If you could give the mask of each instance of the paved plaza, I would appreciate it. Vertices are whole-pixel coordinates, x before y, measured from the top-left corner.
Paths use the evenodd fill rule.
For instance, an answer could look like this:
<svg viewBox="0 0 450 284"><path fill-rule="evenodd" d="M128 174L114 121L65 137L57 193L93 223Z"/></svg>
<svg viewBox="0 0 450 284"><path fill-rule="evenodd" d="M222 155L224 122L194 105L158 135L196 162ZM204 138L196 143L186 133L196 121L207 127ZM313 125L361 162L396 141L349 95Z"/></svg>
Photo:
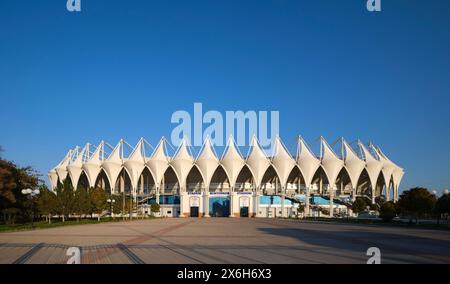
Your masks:
<svg viewBox="0 0 450 284"><path fill-rule="evenodd" d="M199 264L246 264L323 263L365 263L369 257L365 254L369 247L378 247L381 251L381 263L450 263L450 231L444 231L350 224L322 223L292 220L233 218L170 218L73 226L31 231L4 233L0 233L0 263L66 263L69 257L65 255L68 248L75 246L81 249L81 262L86 264L95 263L128 263Z"/></svg>

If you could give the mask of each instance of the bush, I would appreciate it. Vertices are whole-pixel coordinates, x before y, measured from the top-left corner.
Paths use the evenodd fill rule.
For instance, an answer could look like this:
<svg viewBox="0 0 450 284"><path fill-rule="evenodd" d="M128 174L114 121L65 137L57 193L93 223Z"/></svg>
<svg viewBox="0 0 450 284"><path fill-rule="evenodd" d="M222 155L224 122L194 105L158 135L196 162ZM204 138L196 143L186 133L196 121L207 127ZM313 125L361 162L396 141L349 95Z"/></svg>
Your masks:
<svg viewBox="0 0 450 284"><path fill-rule="evenodd" d="M395 205L391 202L387 202L383 204L380 209L380 218L382 218L383 222L389 222L393 220L393 219L396 215L396 210Z"/></svg>
<svg viewBox="0 0 450 284"><path fill-rule="evenodd" d="M363 197L356 197L355 201L353 202L352 207L353 212L357 213L358 214L366 210L367 204Z"/></svg>
<svg viewBox="0 0 450 284"><path fill-rule="evenodd" d="M156 213L160 212L160 205L157 203L153 203L155 204L151 204L151 208L152 216L155 212Z"/></svg>

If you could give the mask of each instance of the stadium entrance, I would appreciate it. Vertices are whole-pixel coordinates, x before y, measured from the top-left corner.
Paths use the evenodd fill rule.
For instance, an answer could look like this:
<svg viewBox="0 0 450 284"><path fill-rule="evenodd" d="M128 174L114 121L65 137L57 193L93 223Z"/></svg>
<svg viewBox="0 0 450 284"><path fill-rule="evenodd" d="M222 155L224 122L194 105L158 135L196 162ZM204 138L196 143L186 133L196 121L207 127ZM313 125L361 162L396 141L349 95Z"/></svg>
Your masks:
<svg viewBox="0 0 450 284"><path fill-rule="evenodd" d="M209 200L209 215L212 217L229 217L230 215L230 197L210 197Z"/></svg>

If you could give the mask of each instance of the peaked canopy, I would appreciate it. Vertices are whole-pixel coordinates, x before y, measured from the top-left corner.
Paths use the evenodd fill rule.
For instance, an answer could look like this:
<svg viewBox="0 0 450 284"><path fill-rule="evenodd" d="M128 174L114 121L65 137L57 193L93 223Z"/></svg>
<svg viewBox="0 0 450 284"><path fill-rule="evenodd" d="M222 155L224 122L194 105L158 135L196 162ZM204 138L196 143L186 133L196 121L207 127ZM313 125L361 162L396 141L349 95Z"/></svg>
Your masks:
<svg viewBox="0 0 450 284"><path fill-rule="evenodd" d="M344 161L341 160L334 152L329 145L325 140L326 139L321 138L321 143L323 148L322 164L328 178L329 184L331 186L334 188L337 177L339 173L344 165Z"/></svg>
<svg viewBox="0 0 450 284"><path fill-rule="evenodd" d="M68 170L67 172L67 167L71 160L74 152L73 150L69 150L65 157L64 158L54 169L61 183L62 182L67 178Z"/></svg>
<svg viewBox="0 0 450 284"><path fill-rule="evenodd" d="M145 165L144 144L145 139L141 138L132 152L128 158L123 163L130 177L132 187L135 191L137 189L139 181L139 178L144 169ZM154 175L151 172L152 176Z"/></svg>
<svg viewBox="0 0 450 284"><path fill-rule="evenodd" d="M391 162L384 154L379 148L376 148L372 145L371 144L372 149L377 153L383 166L382 171L386 187L387 188L389 188L391 179L394 171L396 167L396 165Z"/></svg>
<svg viewBox="0 0 450 284"><path fill-rule="evenodd" d="M49 171L47 175L50 181L52 189L55 188L56 188L58 180L58 176L55 169L53 169Z"/></svg>
<svg viewBox="0 0 450 284"><path fill-rule="evenodd" d="M272 159L272 163L279 175L280 181L283 187L285 187L287 183L287 180L293 168L295 167L296 163L292 157L283 144L279 136L277 136L275 140L274 151L274 155Z"/></svg>
<svg viewBox="0 0 450 284"><path fill-rule="evenodd" d="M309 148L301 136L298 140L297 159L298 164L304 179L305 179L305 183L306 187L310 187L313 177L320 165L320 160L316 158L316 157Z"/></svg>
<svg viewBox="0 0 450 284"><path fill-rule="evenodd" d="M375 189L377 180L383 166L381 162L374 158L370 152L367 149L361 142L358 142L359 147L360 147L364 154L366 165L366 170L369 176L370 182L371 182L371 186L373 190Z"/></svg>
<svg viewBox="0 0 450 284"><path fill-rule="evenodd" d="M83 149L78 154L76 158L67 166L68 171L71 178L74 189L76 189L77 188L79 179L83 170L82 171L83 162L83 158L90 146L88 142Z"/></svg>
<svg viewBox="0 0 450 284"><path fill-rule="evenodd" d="M202 149L197 159L196 163L205 179L205 183L206 189L208 189L213 175L219 165L219 161L212 147L210 138L207 137L202 147Z"/></svg>
<svg viewBox="0 0 450 284"><path fill-rule="evenodd" d="M104 141L102 141L96 149L93 154L86 163L84 163L82 167L88 177L89 183L90 183L90 187L94 187L96 179L101 170L101 166L102 162L101 157L100 155L103 150L104 152Z"/></svg>
<svg viewBox="0 0 450 284"><path fill-rule="evenodd" d="M347 142L347 141L343 140L342 142L345 153L345 161L344 159L345 166L349 175L350 179L353 189L356 189L359 178L361 174L364 169L366 163L358 157L358 156L353 150Z"/></svg>
<svg viewBox="0 0 450 284"><path fill-rule="evenodd" d="M259 189L263 177L266 171L270 166L271 163L261 148L255 136L252 139L250 146L249 153L247 159L247 163L249 167L254 175L256 186Z"/></svg>
<svg viewBox="0 0 450 284"><path fill-rule="evenodd" d="M176 153L170 162L179 178L180 186L182 189L186 189L186 180L189 173L194 163L194 159L190 153L188 146L187 140L184 138Z"/></svg>
<svg viewBox="0 0 450 284"><path fill-rule="evenodd" d="M169 158L166 151L166 141L164 137L160 140L160 141L153 153L150 159L147 159L146 164L151 172L152 172L154 176L154 180L158 188L159 188L160 185L165 172L169 166Z"/></svg>
<svg viewBox="0 0 450 284"><path fill-rule="evenodd" d="M228 176L229 177L231 186L234 187L238 176L245 164L245 162L241 155L238 151L234 140L231 135L229 138L220 162Z"/></svg>
<svg viewBox="0 0 450 284"><path fill-rule="evenodd" d="M109 177L110 181L111 188L115 188L116 181L122 169L122 163L123 161L121 151L122 153L123 144L123 140L120 140L107 159L103 162L102 166L105 171L106 175Z"/></svg>

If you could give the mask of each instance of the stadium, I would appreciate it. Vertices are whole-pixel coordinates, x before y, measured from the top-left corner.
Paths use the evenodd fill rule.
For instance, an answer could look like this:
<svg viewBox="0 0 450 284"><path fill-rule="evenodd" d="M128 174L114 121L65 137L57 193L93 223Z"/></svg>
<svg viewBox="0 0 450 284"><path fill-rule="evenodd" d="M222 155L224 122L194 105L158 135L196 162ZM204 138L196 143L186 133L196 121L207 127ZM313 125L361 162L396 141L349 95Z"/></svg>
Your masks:
<svg viewBox="0 0 450 284"><path fill-rule="evenodd" d="M229 138L222 155L218 156L211 140L207 137L197 155L193 155L188 142L185 138L176 151L164 137L154 148L142 137L134 148L122 139L115 147L103 141L97 147L90 144L70 150L59 164L47 173L53 190L57 187L58 183L68 179L75 189L81 186L85 188L98 187L102 188L111 196L121 194L134 198L136 206L134 213L150 214L150 204L157 203L161 206L159 215L163 217L261 217L266 218L298 216L302 211L307 216L351 216L350 204L359 196L367 199L368 203L375 203L378 198L397 201L400 183L405 171L393 162L374 144L364 145L360 140L349 144L343 137L330 146L324 138L320 137L320 154L314 153L302 137L296 139L296 154L292 155L279 137L275 138L272 154L267 155L259 144L257 138L253 136L246 156L242 155L233 138ZM175 154L169 155L167 145L173 148Z"/></svg>

